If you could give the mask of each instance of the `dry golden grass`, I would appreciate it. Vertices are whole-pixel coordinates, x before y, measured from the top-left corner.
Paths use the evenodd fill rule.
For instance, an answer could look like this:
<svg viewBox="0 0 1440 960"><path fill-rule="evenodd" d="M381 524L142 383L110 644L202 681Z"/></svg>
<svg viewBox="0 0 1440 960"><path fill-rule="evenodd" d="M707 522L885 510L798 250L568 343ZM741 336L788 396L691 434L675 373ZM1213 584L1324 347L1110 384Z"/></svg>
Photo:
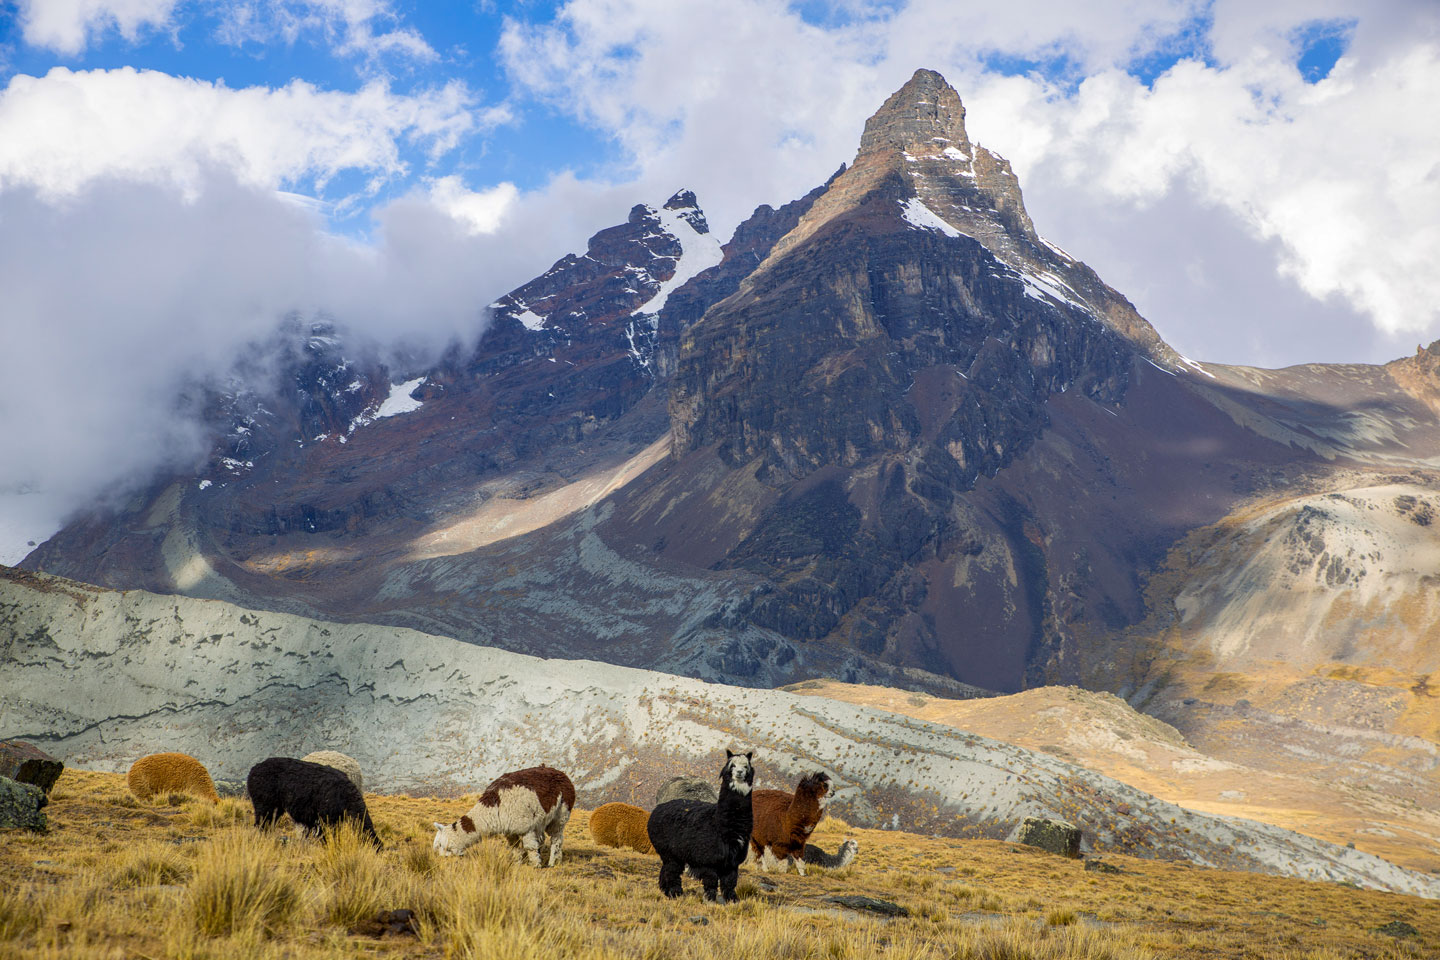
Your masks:
<svg viewBox="0 0 1440 960"><path fill-rule="evenodd" d="M667 900L657 891L657 858L593 844L583 809L571 818L562 866L544 871L520 865L508 845L488 840L457 859L434 857L430 821L451 819L466 801L370 795L367 800L386 849L378 852L349 830L326 842L299 840L288 823L266 835L250 826L247 803L125 803L124 779L117 775L66 771L53 797L50 834L0 833L0 957L330 960L343 957L667 960L682 957L764 960L1141 960L1145 958L1422 958L1440 955L1440 907L1430 901L1339 886L1116 857L1106 858L1128 872L1118 875L1088 874L1080 863L996 841L959 841L822 824L815 841L830 850L848 835L862 844L856 863L837 871L812 868L809 877L742 869L740 904L706 905L689 879L684 899ZM906 906L911 916L892 920L839 907L826 898L859 893ZM373 935L376 914L398 908L414 911L415 933ZM1374 929L1394 919L1414 925L1420 936L1397 940Z"/></svg>

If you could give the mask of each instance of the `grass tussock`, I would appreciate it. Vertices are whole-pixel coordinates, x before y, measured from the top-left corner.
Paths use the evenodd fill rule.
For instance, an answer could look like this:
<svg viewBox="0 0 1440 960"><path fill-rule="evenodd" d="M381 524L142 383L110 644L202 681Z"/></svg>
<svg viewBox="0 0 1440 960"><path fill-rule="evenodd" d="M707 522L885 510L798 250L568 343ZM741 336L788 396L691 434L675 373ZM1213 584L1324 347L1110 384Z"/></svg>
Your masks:
<svg viewBox="0 0 1440 960"><path fill-rule="evenodd" d="M189 912L195 931L203 936L216 937L258 933L270 937L283 930L300 910L301 891L280 845L275 838L257 831L231 827L213 837L198 857L193 878L188 888Z"/></svg>
<svg viewBox="0 0 1440 960"><path fill-rule="evenodd" d="M112 886L119 889L160 885L173 885L182 883L190 877L193 868L191 861L184 856L175 844L163 841L152 841L141 845L116 857L115 865L107 874L107 878Z"/></svg>
<svg viewBox="0 0 1440 960"><path fill-rule="evenodd" d="M431 850L432 820L452 820L465 801L371 795L367 802L387 847L378 852L352 828L340 828L324 841L296 839L288 826L267 833L253 829L247 802L126 805L123 777L65 771L63 799L51 802L52 833L0 835L0 958L80 958L165 957L180 960L340 960L344 958L516 958L520 960L660 960L683 957L755 960L1183 960L1282 958L1286 960L1419 960L1440 955L1440 912L1423 900L1343 887L1115 857L1126 875L1086 875L1081 864L1005 843L940 839L821 823L814 842L832 850L848 835L861 841L858 860L841 870L811 870L808 877L743 868L738 905L703 904L697 881L685 880L685 897L669 901L657 891L657 858L594 845L583 809L570 820L563 865L541 871L519 862L515 850L501 841L482 841L461 857L439 858ZM876 897L906 907L908 916L891 918L837 905L832 896ZM1376 931L1392 919L1414 925L1419 936L1401 940ZM398 909L412 911L413 925L397 932L379 921Z"/></svg>

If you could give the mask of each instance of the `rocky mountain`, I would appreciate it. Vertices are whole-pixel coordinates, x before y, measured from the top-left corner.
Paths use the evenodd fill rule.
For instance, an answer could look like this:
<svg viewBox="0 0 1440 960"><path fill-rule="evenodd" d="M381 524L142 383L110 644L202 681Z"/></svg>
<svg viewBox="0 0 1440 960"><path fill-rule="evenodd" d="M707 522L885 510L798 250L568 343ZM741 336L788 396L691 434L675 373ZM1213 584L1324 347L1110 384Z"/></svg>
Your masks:
<svg viewBox="0 0 1440 960"><path fill-rule="evenodd" d="M921 70L869 120L854 162L793 204L761 208L721 247L690 192L647 206L499 300L480 344L385 392L395 415L280 444L226 475L167 477L117 513L79 519L28 557L24 566L107 586L206 597L334 621L393 625L544 657L585 658L758 687L828 676L961 696L1065 682L1117 693L1170 723L1216 757L1286 742L1324 758L1365 730L1382 737L1440 738L1433 688L1440 685L1433 584L1440 474L1440 345L1388 366L1314 365L1272 371L1198 363L1178 355L1115 289L1037 233L1010 165L968 137L962 101L937 73Z"/></svg>
<svg viewBox="0 0 1440 960"><path fill-rule="evenodd" d="M177 749L201 758L218 779L242 779L250 765L269 755L302 755L315 747L340 749L359 760L371 791L473 792L504 770L546 761L569 772L585 807L616 799L649 805L659 784L679 771L713 778L723 747L754 748L762 785L781 787L818 767L835 783L834 811L856 824L954 836L1005 838L1028 816L1067 816L1084 826L1088 848L1440 896L1440 881L1364 853L1251 821L1198 815L1061 760L948 727L833 700L705 683L653 672L582 661L543 660L399 628L334 624L182 597L106 589L0 567L0 728L78 766L124 771L138 755Z"/></svg>

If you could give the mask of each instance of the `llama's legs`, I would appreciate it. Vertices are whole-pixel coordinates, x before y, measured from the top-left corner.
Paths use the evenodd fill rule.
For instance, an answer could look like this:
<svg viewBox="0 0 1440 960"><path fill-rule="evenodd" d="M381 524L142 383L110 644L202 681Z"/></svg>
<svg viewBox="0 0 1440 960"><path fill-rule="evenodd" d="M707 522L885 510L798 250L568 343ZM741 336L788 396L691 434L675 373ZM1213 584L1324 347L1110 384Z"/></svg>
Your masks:
<svg viewBox="0 0 1440 960"><path fill-rule="evenodd" d="M789 865L793 865L797 873L802 877L806 875L806 868L803 857L798 857L792 854L787 857L787 861Z"/></svg>
<svg viewBox="0 0 1440 960"><path fill-rule="evenodd" d="M530 832L521 836L520 841L524 851L524 855L530 864L537 867L541 866L541 860L539 852L540 839L543 834L538 832Z"/></svg>
<svg viewBox="0 0 1440 960"><path fill-rule="evenodd" d="M276 822L282 812L279 807L266 805L257 803L254 807L255 813L255 826L259 828L268 828Z"/></svg>
<svg viewBox="0 0 1440 960"><path fill-rule="evenodd" d="M562 856L564 822L552 824L546 829L549 837L549 852L547 865L553 867L561 864Z"/></svg>
<svg viewBox="0 0 1440 960"><path fill-rule="evenodd" d="M719 877L716 871L709 869L692 868L697 878L701 881L704 891L703 896L706 901L713 902L723 902L723 900L717 900L717 891L719 883Z"/></svg>
<svg viewBox="0 0 1440 960"><path fill-rule="evenodd" d="M728 902L733 903L739 901L736 890L739 872L738 867L733 869L719 878L721 897L721 902Z"/></svg>
<svg viewBox="0 0 1440 960"><path fill-rule="evenodd" d="M771 848L765 847L762 852L759 863L760 869L764 872L769 872L774 868L781 866L781 861L774 854Z"/></svg>
<svg viewBox="0 0 1440 960"><path fill-rule="evenodd" d="M659 886L664 896L672 898L681 896L682 891L681 875L685 865L677 860L663 859L659 875Z"/></svg>

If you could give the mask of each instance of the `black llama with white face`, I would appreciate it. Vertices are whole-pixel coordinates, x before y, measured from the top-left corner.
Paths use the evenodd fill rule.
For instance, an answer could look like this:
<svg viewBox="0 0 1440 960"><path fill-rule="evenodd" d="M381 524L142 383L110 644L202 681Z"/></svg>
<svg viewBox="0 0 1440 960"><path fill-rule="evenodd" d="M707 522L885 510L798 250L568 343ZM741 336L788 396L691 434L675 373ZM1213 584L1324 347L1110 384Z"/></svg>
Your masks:
<svg viewBox="0 0 1440 960"><path fill-rule="evenodd" d="M752 753L738 754L727 750L727 759L721 771L721 789L716 803L678 799L661 804L651 813L647 827L649 837L662 862L659 878L659 886L668 898L682 895L681 877L687 868L703 885L705 899L723 903L735 901L739 866L747 856L753 824L752 795L754 772Z"/></svg>

